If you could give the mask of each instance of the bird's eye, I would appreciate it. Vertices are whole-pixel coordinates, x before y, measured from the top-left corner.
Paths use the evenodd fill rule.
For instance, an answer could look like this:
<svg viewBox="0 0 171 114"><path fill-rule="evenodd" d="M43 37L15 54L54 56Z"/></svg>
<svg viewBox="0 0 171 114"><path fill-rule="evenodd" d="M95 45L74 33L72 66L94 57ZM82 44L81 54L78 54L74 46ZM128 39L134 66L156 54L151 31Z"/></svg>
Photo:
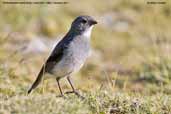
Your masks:
<svg viewBox="0 0 171 114"><path fill-rule="evenodd" d="M87 20L83 19L82 22L83 24L87 23Z"/></svg>

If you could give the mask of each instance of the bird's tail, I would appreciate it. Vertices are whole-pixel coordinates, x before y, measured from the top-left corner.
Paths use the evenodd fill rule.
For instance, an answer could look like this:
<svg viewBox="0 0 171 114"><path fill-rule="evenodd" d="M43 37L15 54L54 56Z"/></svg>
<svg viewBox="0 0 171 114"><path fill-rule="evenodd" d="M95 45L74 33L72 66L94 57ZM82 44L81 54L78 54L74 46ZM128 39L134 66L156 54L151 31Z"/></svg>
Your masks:
<svg viewBox="0 0 171 114"><path fill-rule="evenodd" d="M37 77L37 78L28 91L28 94L34 89L38 86L42 79L45 71L45 67L43 66L40 71Z"/></svg>

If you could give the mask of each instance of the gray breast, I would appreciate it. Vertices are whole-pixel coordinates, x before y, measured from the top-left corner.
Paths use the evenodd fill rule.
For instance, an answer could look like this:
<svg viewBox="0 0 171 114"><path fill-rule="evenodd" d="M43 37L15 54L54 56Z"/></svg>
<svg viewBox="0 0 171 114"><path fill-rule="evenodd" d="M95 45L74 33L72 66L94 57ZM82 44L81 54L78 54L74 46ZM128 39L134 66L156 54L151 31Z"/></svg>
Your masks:
<svg viewBox="0 0 171 114"><path fill-rule="evenodd" d="M82 66L89 55L90 49L90 44L89 39L82 37L78 37L74 39L69 46L68 51L67 49L68 56L69 56L71 60L71 64L73 64L74 72L79 70Z"/></svg>
<svg viewBox="0 0 171 114"><path fill-rule="evenodd" d="M58 77L64 76L70 73L73 73L78 71L83 65L85 61L89 55L90 51L90 43L89 39L82 37L76 37L68 46L68 47L64 52L64 54L62 60L56 65L55 66L53 69L53 73Z"/></svg>

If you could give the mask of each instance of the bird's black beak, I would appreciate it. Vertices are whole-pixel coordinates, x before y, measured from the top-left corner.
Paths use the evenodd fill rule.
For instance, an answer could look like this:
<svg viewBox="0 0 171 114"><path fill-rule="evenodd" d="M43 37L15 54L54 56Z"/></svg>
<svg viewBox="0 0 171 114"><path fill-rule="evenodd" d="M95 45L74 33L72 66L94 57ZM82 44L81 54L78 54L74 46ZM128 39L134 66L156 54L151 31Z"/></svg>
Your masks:
<svg viewBox="0 0 171 114"><path fill-rule="evenodd" d="M91 20L90 23L90 25L94 25L98 23L97 22L96 20Z"/></svg>

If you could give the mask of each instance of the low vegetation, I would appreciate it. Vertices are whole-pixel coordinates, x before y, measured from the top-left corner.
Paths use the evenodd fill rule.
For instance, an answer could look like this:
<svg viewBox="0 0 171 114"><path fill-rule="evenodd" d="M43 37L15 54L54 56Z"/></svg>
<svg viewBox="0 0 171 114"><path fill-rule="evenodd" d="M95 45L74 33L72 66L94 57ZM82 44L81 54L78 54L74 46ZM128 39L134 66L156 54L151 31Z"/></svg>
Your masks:
<svg viewBox="0 0 171 114"><path fill-rule="evenodd" d="M94 0L88 0L83 2L74 1L61 5L54 4L48 5L14 5L0 4L0 114L87 114L171 114L171 58L170 56L171 50L171 4L169 0L164 4L148 4L143 0L125 0L115 1L111 0L98 2ZM92 46L93 48L92 55L80 72L72 77L76 86L85 99L81 99L72 94L68 95L64 98L58 97L59 93L56 82L52 79L44 80L40 86L31 94L27 96L27 91L35 79L39 71L42 64L48 56L53 46L66 32L69 28L70 24L75 17L83 14L87 14L95 17L99 23L93 30L92 35ZM66 80L62 79L62 87L65 92L71 89Z"/></svg>

